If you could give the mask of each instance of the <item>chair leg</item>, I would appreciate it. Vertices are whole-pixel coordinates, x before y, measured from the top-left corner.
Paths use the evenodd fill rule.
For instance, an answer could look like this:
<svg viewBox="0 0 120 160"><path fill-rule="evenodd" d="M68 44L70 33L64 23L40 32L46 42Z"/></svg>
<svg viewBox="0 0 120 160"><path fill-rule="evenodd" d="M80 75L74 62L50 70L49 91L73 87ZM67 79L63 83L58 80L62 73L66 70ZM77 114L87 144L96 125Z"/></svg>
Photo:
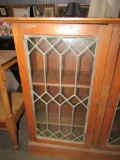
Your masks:
<svg viewBox="0 0 120 160"><path fill-rule="evenodd" d="M16 123L15 122L14 117L12 114L11 116L7 117L9 116L6 117L7 127L11 137L13 144L15 149L18 149L18 144L17 131Z"/></svg>

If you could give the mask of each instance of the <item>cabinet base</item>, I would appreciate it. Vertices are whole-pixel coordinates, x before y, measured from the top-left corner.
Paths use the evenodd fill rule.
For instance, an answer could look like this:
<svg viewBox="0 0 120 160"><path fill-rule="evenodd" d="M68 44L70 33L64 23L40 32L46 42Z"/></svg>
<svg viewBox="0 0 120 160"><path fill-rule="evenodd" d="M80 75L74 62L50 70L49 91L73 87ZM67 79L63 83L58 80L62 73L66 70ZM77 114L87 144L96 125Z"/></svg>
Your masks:
<svg viewBox="0 0 120 160"><path fill-rule="evenodd" d="M30 153L42 155L52 156L59 157L74 159L74 160L77 159L84 158L84 160L94 160L98 159L96 160L102 160L100 159L104 160L108 159L111 160L116 160L120 159L120 153L116 152L102 151L97 150L93 149L84 149L78 148L80 149L73 147L69 147L58 145L49 144L37 142L29 141L29 145L28 143Z"/></svg>

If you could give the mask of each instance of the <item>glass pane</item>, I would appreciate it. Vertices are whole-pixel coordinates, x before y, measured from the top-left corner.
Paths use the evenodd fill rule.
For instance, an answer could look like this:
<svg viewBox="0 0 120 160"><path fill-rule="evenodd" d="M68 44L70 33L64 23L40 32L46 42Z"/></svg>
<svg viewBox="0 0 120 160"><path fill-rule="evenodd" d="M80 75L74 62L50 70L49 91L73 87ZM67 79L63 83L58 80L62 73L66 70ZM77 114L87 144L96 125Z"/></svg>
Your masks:
<svg viewBox="0 0 120 160"><path fill-rule="evenodd" d="M26 52L28 59L29 68L31 84L32 91L34 104L34 108L36 119L36 124L37 136L40 137L52 138L80 142L84 142L85 133L87 116L89 107L90 91L92 84L92 77L94 69L94 65L96 49L98 40L94 37L63 37L53 36L55 37L47 36L31 36L27 35L25 38L26 48Z"/></svg>
<svg viewBox="0 0 120 160"><path fill-rule="evenodd" d="M116 111L113 123L111 128L110 135L108 140L108 144L115 145L120 145L120 96L118 102L116 109Z"/></svg>

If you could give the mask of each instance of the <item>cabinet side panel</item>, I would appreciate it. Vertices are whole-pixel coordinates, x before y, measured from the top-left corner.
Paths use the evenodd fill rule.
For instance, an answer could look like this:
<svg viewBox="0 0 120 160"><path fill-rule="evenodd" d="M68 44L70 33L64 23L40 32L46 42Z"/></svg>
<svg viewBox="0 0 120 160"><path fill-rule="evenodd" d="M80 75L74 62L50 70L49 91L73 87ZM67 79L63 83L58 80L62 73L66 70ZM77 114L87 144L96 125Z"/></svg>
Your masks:
<svg viewBox="0 0 120 160"><path fill-rule="evenodd" d="M91 98L89 106L90 107L89 111L88 120L86 131L86 137L85 148L90 148L92 143L92 139L95 127L96 121L96 116L98 112L99 106L100 108L99 102L100 104L101 93L103 82L105 74L105 70L108 56L109 49L111 37L113 27L111 26L113 25L104 25L106 26L101 26L99 32L99 40L97 52L97 55L95 63L95 68L93 80L93 85L91 93ZM105 38L106 37L108 38Z"/></svg>
<svg viewBox="0 0 120 160"><path fill-rule="evenodd" d="M26 58L26 54L24 46L24 39L22 30L23 26L22 24L12 24L12 26L14 37L15 45L16 49L17 57L20 73L21 80L23 91L24 100L25 104L26 113L28 122L28 126L30 135L30 139L33 140L35 140L36 136L35 126L34 119L35 121L34 113L32 105L33 105L32 103L32 99L30 91L31 90L30 85L29 77L28 72L28 66L26 62L27 62Z"/></svg>
<svg viewBox="0 0 120 160"><path fill-rule="evenodd" d="M112 83L110 90L109 96L108 98L106 112L104 118L101 134L99 145L99 148L102 149L119 150L120 150L118 146L108 145L107 142L109 136L110 128L111 130L111 125L113 121L115 112L116 111L116 107L118 102L118 98L120 93L120 77L119 73L120 59L120 44L118 44L118 58L116 64L116 66L113 78ZM116 30L118 30L117 35L119 36L118 43L120 42L120 26L116 26L115 29Z"/></svg>
<svg viewBox="0 0 120 160"><path fill-rule="evenodd" d="M105 76L104 78L102 90L101 95L99 107L99 109L96 122L95 130L93 140L92 139L93 145L91 146L96 147L97 147L99 140L101 129L103 123L104 115L106 108L108 98L111 85L112 80L115 67L117 55L119 46L120 32L120 27L117 27L117 26L113 28L113 32L110 45L109 54L107 60L107 64L105 72ZM107 131L108 130L104 131L107 132Z"/></svg>

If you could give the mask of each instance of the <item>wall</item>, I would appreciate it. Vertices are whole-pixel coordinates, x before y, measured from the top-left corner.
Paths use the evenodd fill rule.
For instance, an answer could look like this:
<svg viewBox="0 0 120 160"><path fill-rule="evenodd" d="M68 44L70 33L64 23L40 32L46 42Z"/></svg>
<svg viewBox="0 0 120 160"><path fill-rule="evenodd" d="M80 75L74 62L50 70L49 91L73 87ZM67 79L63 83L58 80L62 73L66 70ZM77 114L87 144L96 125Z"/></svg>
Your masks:
<svg viewBox="0 0 120 160"><path fill-rule="evenodd" d="M107 2L105 14L105 17L118 17L120 8L120 0L108 0Z"/></svg>
<svg viewBox="0 0 120 160"><path fill-rule="evenodd" d="M120 0L91 0L90 5L88 16L89 17L114 17L112 18L116 17L117 18L119 14L120 4Z"/></svg>
<svg viewBox="0 0 120 160"><path fill-rule="evenodd" d="M91 0L90 6L89 10L88 17L104 17L105 11L107 0Z"/></svg>

